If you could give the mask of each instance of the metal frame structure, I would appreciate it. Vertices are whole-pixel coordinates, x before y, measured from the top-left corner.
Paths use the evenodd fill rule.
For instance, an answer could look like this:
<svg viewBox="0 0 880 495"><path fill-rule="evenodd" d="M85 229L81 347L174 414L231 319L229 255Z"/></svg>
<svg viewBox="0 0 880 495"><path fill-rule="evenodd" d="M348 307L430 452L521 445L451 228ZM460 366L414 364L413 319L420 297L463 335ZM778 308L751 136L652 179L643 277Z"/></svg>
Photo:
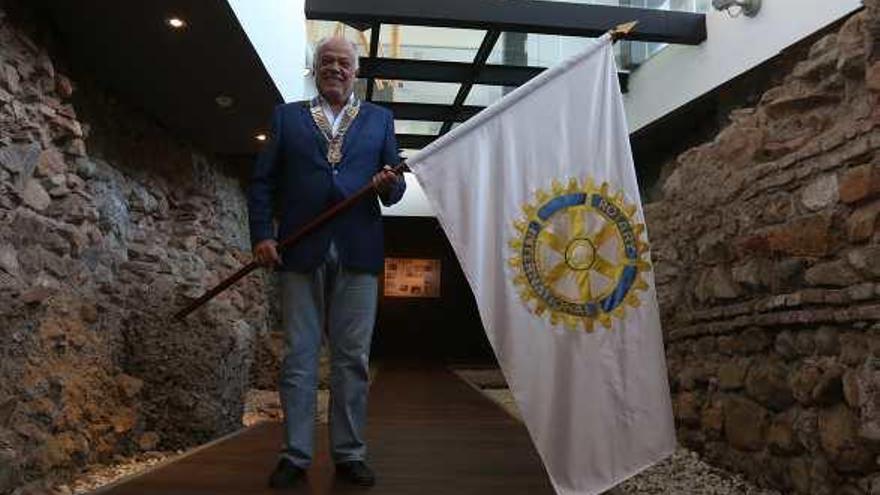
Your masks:
<svg viewBox="0 0 880 495"><path fill-rule="evenodd" d="M637 30L626 38L630 40L696 45L706 40L705 14L539 0L444 0L440 2L400 0L305 0L306 18L342 22L360 30L371 29L369 56L360 59L360 77L366 80L366 99L373 102L376 79L460 83L459 91L451 105L374 101L394 111L396 119L444 122L438 135L397 134L401 148L421 148L451 129L454 123L466 120L480 111L482 107L464 105L472 87L477 84L513 87L519 86L543 71L541 67L485 64L502 32L517 32L589 37L598 37L619 24L635 20L639 22ZM378 57L379 34L383 24L390 24L486 30L485 35L472 63L386 58ZM619 75L623 91L627 88L628 72Z"/></svg>

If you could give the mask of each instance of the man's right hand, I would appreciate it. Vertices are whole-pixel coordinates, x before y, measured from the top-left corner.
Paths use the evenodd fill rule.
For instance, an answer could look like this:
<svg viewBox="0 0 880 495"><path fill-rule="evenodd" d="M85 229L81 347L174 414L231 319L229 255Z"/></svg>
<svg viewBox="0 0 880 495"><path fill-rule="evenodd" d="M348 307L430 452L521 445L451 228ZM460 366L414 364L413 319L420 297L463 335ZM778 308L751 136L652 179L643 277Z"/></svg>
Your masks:
<svg viewBox="0 0 880 495"><path fill-rule="evenodd" d="M282 263L277 251L277 242L272 239L268 239L259 242L253 249L254 259L259 265L266 267L276 266Z"/></svg>

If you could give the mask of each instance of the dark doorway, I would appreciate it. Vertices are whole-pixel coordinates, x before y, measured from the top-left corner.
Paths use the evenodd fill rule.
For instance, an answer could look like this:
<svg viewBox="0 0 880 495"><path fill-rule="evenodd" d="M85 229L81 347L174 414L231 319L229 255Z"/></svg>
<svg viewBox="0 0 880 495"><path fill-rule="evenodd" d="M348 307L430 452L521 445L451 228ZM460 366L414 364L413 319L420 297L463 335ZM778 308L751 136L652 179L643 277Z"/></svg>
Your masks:
<svg viewBox="0 0 880 495"><path fill-rule="evenodd" d="M385 258L411 258L440 260L440 294L437 298L380 296L378 319L373 346L373 356L382 360L428 360L450 364L491 364L496 361L482 326L473 295L451 246L437 220L429 217L385 217ZM383 281L379 291L386 289Z"/></svg>

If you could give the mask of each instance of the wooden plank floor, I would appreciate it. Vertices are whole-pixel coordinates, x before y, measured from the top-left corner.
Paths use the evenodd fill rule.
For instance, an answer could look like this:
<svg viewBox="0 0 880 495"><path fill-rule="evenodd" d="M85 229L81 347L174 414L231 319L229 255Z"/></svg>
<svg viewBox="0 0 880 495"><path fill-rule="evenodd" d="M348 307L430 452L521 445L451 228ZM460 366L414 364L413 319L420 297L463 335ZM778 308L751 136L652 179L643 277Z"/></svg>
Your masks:
<svg viewBox="0 0 880 495"><path fill-rule="evenodd" d="M318 428L318 451L307 481L288 493L313 494L340 493L359 493L421 495L444 494L465 495L472 494L537 495L554 493L545 472L523 426L446 369L382 368L371 390L368 428L369 462L377 472L378 482L374 488L365 489L334 482L332 464L327 453L327 427ZM266 494L279 493L267 487L267 478L275 463L282 429L278 423L263 423L228 439L101 493L115 495L183 495Z"/></svg>

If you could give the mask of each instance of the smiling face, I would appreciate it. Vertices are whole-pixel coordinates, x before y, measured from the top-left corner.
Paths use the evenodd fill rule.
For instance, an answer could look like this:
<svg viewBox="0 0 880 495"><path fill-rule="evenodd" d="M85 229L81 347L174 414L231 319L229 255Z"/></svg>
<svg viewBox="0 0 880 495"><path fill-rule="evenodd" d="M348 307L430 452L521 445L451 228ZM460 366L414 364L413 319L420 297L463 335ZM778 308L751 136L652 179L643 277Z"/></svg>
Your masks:
<svg viewBox="0 0 880 495"><path fill-rule="evenodd" d="M342 38L331 38L320 45L319 51L316 55L315 71L318 89L321 95L332 105L344 105L353 90L357 66L357 55L351 43Z"/></svg>

